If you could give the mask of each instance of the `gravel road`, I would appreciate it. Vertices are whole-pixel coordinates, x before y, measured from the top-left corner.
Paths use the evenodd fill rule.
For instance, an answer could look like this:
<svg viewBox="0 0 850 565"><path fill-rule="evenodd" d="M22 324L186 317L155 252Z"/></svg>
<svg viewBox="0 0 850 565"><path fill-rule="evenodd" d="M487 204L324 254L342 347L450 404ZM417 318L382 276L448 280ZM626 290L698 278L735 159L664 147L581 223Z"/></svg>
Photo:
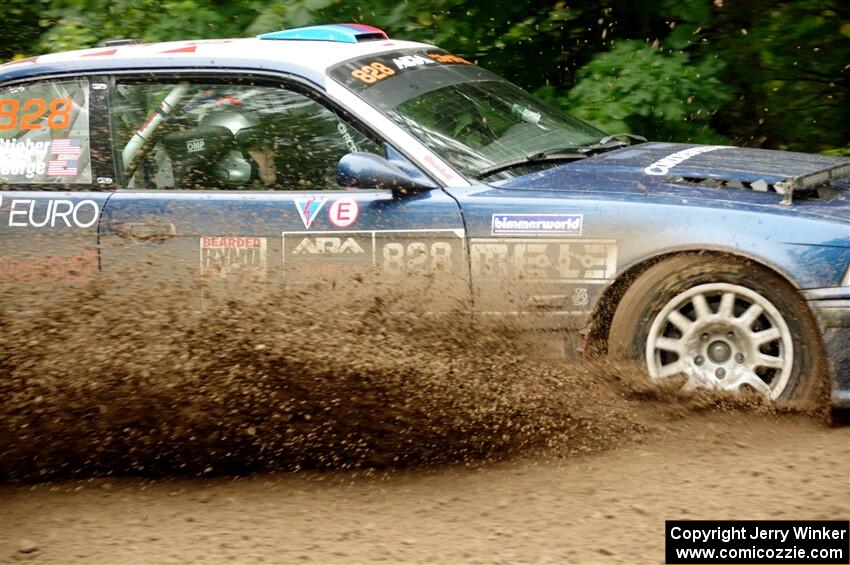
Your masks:
<svg viewBox="0 0 850 565"><path fill-rule="evenodd" d="M765 416L711 413L661 421L646 436L600 453L566 458L539 456L474 467L457 466L428 471L406 471L371 477L349 473L275 473L238 478L147 480L130 478L0 486L0 563L66 564L372 563L662 563L664 519L847 519L850 515L850 426L828 427L799 416Z"/></svg>

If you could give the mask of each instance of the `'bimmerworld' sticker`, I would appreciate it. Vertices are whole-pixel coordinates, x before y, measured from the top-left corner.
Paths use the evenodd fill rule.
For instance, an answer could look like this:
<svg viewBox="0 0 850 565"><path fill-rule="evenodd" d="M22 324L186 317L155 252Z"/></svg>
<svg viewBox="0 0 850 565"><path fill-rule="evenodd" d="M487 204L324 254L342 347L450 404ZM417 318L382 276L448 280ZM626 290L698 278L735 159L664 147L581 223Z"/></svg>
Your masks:
<svg viewBox="0 0 850 565"><path fill-rule="evenodd" d="M491 235L531 235L538 236L555 235L562 236L567 235L578 236L582 234L583 215L579 214L494 214L492 218Z"/></svg>

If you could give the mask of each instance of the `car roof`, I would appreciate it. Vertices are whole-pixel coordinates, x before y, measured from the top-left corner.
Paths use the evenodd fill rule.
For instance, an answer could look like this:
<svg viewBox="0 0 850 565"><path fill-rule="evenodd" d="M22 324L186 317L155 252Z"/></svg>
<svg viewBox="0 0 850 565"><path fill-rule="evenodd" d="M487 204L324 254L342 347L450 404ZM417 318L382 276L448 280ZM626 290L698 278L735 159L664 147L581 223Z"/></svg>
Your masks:
<svg viewBox="0 0 850 565"><path fill-rule="evenodd" d="M389 39L381 39L354 43L322 40L240 38L232 39L192 40L146 44L127 44L41 55L0 65L0 80L4 81L37 76L77 72L91 73L141 69L230 69L285 72L298 75L324 87L327 68L343 61L371 54L410 48L434 48L427 44Z"/></svg>

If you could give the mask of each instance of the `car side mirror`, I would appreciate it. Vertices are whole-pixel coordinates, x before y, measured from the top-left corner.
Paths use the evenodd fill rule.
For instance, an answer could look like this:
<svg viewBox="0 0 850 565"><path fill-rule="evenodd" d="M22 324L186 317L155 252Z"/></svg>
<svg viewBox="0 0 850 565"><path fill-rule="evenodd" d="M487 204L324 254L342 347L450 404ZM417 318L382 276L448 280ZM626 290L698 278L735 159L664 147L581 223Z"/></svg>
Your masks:
<svg viewBox="0 0 850 565"><path fill-rule="evenodd" d="M336 171L336 181L341 186L365 189L384 188L391 189L398 194L413 194L424 191L439 188L427 179L416 179L397 166L381 156L365 152L354 152L345 155L339 162Z"/></svg>

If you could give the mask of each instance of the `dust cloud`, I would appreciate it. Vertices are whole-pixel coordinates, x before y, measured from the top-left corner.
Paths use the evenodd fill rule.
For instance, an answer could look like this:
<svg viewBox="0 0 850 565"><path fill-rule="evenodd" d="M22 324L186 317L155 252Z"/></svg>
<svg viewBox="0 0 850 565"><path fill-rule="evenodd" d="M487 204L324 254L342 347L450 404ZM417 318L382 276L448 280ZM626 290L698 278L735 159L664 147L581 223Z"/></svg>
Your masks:
<svg viewBox="0 0 850 565"><path fill-rule="evenodd" d="M146 285L121 290L121 278L102 277L65 293L32 291L26 304L3 305L0 319L0 481L36 481L60 478L118 475L188 475L242 474L260 470L375 469L496 460L522 452L544 450L566 456L619 446L651 429L655 417L680 417L693 410L738 410L743 405L774 411L756 399L733 399L712 394L689 395L649 385L640 371L598 363L551 363L536 343L506 321L484 321L471 315L464 305L452 304L435 313L424 297L365 277L284 288L231 289Z"/></svg>

